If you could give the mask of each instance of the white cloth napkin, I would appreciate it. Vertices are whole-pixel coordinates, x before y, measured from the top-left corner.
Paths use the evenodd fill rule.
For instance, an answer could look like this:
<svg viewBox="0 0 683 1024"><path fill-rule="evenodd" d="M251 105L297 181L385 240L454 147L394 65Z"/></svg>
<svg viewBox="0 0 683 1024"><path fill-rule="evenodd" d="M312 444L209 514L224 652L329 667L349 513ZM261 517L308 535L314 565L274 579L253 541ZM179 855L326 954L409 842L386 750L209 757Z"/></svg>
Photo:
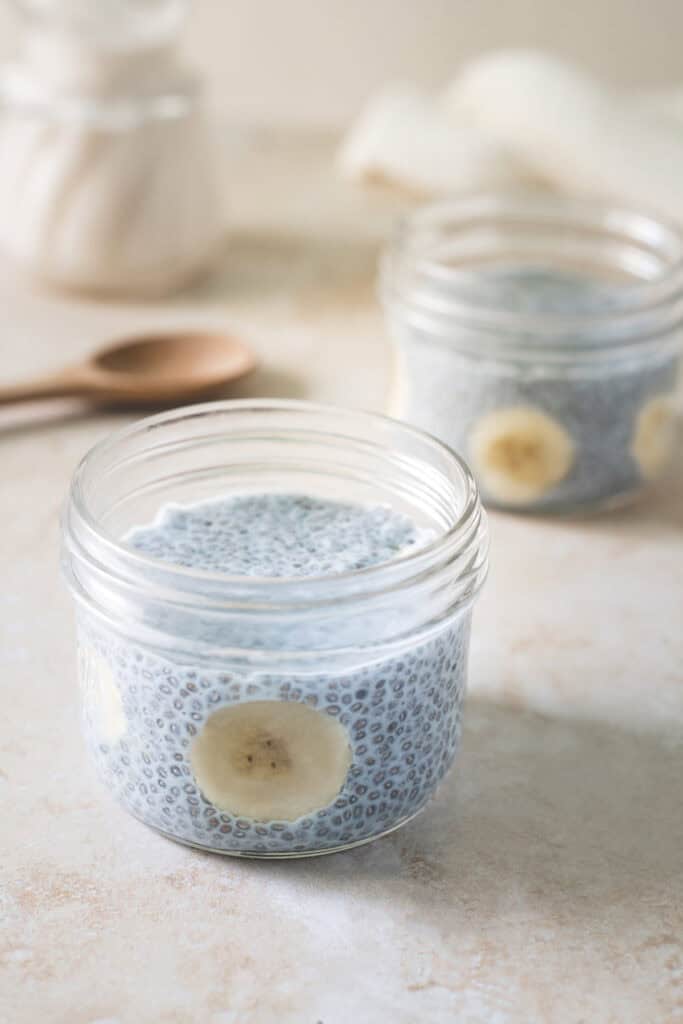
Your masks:
<svg viewBox="0 0 683 1024"><path fill-rule="evenodd" d="M536 52L514 51L487 55L468 64L442 94L433 96L407 86L391 88L371 100L345 138L338 158L342 173L354 180L383 180L430 196L540 182L561 192L598 196L639 206L683 223L683 87L651 93L619 93L579 69L555 57Z"/></svg>

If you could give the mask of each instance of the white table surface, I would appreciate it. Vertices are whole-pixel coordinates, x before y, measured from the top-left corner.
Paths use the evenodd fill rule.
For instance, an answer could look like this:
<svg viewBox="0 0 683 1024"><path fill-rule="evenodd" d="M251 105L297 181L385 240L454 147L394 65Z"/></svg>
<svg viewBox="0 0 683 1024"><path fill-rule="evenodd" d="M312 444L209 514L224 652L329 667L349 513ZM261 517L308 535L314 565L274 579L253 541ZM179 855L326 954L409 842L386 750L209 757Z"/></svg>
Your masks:
<svg viewBox="0 0 683 1024"><path fill-rule="evenodd" d="M89 445L126 419L112 414L86 415L77 403L7 410L0 417L0 687L0 1024L404 1024L442 1022L470 1024L649 1024L683 1021L683 447L673 474L639 506L612 516L573 522L492 515L491 576L475 615L469 703L463 748L455 771L425 815L392 837L344 855L290 863L243 862L204 855L163 840L115 807L93 776L79 738L71 606L58 577L58 513L72 470ZM40 293L3 267L0 271L0 375L9 380L57 366L112 337L142 328L182 324L218 325L237 330L258 351L263 367L231 394L308 397L380 410L387 383L388 349L372 287L378 247L403 199L359 191L334 180L326 141L267 137L236 155L232 170L233 234L215 278L167 303L114 305Z"/></svg>

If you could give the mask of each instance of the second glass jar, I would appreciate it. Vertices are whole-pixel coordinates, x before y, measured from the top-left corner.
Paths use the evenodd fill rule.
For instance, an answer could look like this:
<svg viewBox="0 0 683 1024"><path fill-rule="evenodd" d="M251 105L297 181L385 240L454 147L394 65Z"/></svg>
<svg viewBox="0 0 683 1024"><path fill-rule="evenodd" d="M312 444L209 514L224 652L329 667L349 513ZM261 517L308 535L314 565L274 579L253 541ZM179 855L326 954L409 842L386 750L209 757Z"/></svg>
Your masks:
<svg viewBox="0 0 683 1024"><path fill-rule="evenodd" d="M645 214L586 201L528 195L509 197L485 196L443 202L421 209L401 224L382 262L381 290L396 357L389 413L434 434L467 456L485 501L500 508L540 512L562 512L619 505L635 496L665 469L674 446L674 401L680 361L683 314L683 239L678 230Z"/></svg>

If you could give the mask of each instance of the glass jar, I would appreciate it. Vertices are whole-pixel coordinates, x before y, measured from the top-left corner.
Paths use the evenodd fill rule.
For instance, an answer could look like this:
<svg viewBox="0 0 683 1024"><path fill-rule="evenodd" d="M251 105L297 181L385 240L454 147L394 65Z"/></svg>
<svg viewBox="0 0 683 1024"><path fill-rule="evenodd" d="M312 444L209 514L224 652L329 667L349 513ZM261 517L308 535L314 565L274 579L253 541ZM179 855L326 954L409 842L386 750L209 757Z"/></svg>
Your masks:
<svg viewBox="0 0 683 1024"><path fill-rule="evenodd" d="M472 606L487 571L487 534L476 486L466 465L440 442L387 418L296 402L263 400L213 403L181 409L141 421L98 444L76 470L64 516L63 567L76 603L80 676L86 741L107 787L132 814L172 839L218 852L248 856L301 856L347 848L389 832L413 817L429 800L451 765L459 740ZM186 505L221 495L269 492L294 493L395 508L432 533L427 544L384 564L334 575L294 578L235 576L169 564L140 552L122 540L134 526L151 521L168 502ZM296 818L250 818L209 798L194 755L225 708L278 701L275 711L302 705L313 715L307 735L328 727L343 730L349 758L331 800Z"/></svg>
<svg viewBox="0 0 683 1024"><path fill-rule="evenodd" d="M401 224L381 264L381 291L397 363L390 413L432 433L467 456L485 501L500 508L544 512L615 506L631 498L664 470L673 447L675 392L680 361L683 312L683 240L678 230L645 214L595 202L539 195L474 197L442 202L420 209Z"/></svg>
<svg viewBox="0 0 683 1024"><path fill-rule="evenodd" d="M50 285L98 294L155 296L176 290L212 267L224 243L226 223L218 146L205 111L200 77L182 64L177 44L187 3L182 0L98 0L74 0L64 3L24 0L18 5L25 27L19 58L0 69L0 248L21 270Z"/></svg>

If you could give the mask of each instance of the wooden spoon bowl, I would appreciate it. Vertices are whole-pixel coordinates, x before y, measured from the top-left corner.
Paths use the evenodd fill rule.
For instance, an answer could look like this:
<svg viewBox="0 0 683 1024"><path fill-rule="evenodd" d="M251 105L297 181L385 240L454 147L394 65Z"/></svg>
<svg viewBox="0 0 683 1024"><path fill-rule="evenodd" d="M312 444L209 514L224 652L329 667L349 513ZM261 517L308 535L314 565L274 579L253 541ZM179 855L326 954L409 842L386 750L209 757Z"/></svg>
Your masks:
<svg viewBox="0 0 683 1024"><path fill-rule="evenodd" d="M180 403L213 393L255 368L255 360L249 349L238 339L226 334L203 331L180 331L172 333L150 334L112 344L101 350L85 361L45 378L0 389L0 405L51 397L82 396L100 404L150 406Z"/></svg>

